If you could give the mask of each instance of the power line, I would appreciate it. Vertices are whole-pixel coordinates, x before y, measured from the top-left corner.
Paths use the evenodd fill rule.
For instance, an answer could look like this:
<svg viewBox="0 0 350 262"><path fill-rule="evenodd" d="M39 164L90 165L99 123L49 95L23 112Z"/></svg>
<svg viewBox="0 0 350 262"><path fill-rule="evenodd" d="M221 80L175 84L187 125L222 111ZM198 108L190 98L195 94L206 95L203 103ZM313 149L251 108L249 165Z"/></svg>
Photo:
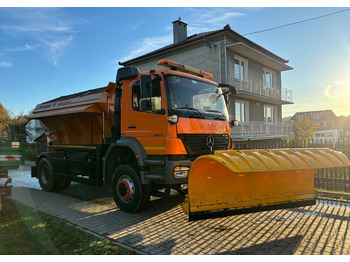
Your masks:
<svg viewBox="0 0 350 262"><path fill-rule="evenodd" d="M277 29L293 25L310 21L319 19L333 15L344 12L349 11L350 11L350 8L346 8L348 9L345 9L331 13L320 16L307 19L298 21L296 22L289 23L284 25L274 27L262 30L249 33L242 35L250 35L260 33Z"/></svg>

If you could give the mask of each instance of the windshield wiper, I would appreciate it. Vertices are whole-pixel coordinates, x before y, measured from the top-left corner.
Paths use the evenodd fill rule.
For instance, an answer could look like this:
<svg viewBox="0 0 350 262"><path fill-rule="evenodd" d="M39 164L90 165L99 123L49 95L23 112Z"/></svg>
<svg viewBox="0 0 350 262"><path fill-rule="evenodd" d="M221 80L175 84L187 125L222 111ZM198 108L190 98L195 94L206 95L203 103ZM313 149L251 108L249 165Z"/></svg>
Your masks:
<svg viewBox="0 0 350 262"><path fill-rule="evenodd" d="M206 110L206 112L220 113L219 114L224 118L219 118L219 120L226 120L226 118L224 114L220 111L216 110Z"/></svg>
<svg viewBox="0 0 350 262"><path fill-rule="evenodd" d="M195 111L199 117L204 119L205 117L198 109L190 107L178 107L175 109L185 109ZM189 115L193 117L194 116L196 115Z"/></svg>

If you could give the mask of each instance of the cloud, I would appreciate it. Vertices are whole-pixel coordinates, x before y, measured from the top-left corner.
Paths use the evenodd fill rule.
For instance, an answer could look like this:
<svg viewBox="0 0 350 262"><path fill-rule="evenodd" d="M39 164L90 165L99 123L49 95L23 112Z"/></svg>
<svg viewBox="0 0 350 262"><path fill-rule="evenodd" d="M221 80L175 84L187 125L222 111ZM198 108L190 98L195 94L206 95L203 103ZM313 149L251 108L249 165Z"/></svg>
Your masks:
<svg viewBox="0 0 350 262"><path fill-rule="evenodd" d="M6 52L16 52L27 51L36 49L36 46L27 44L23 45L25 46L10 48L3 50Z"/></svg>
<svg viewBox="0 0 350 262"><path fill-rule="evenodd" d="M167 34L169 35L161 36L148 37L141 39L137 40L137 44L136 44L132 46L136 46L136 48L130 51L128 55L124 57L119 60L120 62L124 62L131 59L147 53L156 50L172 43L172 38L173 38L172 34Z"/></svg>
<svg viewBox="0 0 350 262"><path fill-rule="evenodd" d="M189 17L185 18L188 24L188 30L189 34L194 34L213 30L217 30L223 28L227 24L234 24L235 20L240 18L245 15L244 13L235 11L235 9L229 8L186 8L186 12L190 13Z"/></svg>
<svg viewBox="0 0 350 262"><path fill-rule="evenodd" d="M134 25L131 27L132 31L136 31L138 27L142 25L142 24L145 22L142 21L138 22Z"/></svg>
<svg viewBox="0 0 350 262"><path fill-rule="evenodd" d="M44 24L40 25L38 25L33 24L28 26L22 25L8 26L0 26L1 29L9 33L15 33L22 34L24 33L29 34L39 32L37 33L48 32L64 32L71 31L73 27L67 26L57 26Z"/></svg>
<svg viewBox="0 0 350 262"><path fill-rule="evenodd" d="M234 22L234 19L237 19L245 15L244 13L234 11L234 9L230 8L185 8L184 13L190 15L184 17L183 21L188 24L188 36L196 34L213 30L217 30L223 28L226 24ZM163 47L172 43L173 39L173 28L171 24L165 26L164 31L167 32L165 36L157 36L142 38L137 40L136 44L129 46L135 46L135 48L130 51L128 55L120 59L119 61L124 62L139 56L158 49ZM143 23L139 23L135 25L135 29L141 25Z"/></svg>
<svg viewBox="0 0 350 262"><path fill-rule="evenodd" d="M208 9L198 8L191 8L190 10L192 14L193 15L189 18L195 22L196 22L200 24L212 25L213 27L217 28L217 26L227 22L232 21L231 19L239 17L244 16L244 14L239 12L233 11L232 9L220 8L212 8Z"/></svg>
<svg viewBox="0 0 350 262"><path fill-rule="evenodd" d="M64 54L64 49L72 42L74 37L72 35L68 35L66 36L59 38L61 39L56 38L52 40L41 39L41 40L47 48L46 47L46 51L52 62L55 66L58 66L59 60Z"/></svg>
<svg viewBox="0 0 350 262"><path fill-rule="evenodd" d="M58 67L60 59L64 54L66 49L73 40L76 32L75 29L80 24L88 23L87 21L76 17L72 17L65 9L57 8L6 8L1 10L0 9L0 14L3 18L0 26L0 30L4 31L12 40L18 42L25 41L25 44L19 45L16 47L3 48L5 52L11 52L28 51L36 49L51 63Z"/></svg>
<svg viewBox="0 0 350 262"><path fill-rule="evenodd" d="M7 68L12 66L13 64L9 62L4 61L0 61L0 68Z"/></svg>

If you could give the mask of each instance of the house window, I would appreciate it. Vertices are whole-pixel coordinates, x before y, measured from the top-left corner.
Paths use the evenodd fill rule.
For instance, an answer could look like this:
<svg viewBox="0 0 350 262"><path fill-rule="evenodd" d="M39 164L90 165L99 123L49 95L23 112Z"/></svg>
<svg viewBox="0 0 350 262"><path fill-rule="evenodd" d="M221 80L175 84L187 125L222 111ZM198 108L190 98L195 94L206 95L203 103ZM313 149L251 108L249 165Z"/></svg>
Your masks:
<svg viewBox="0 0 350 262"><path fill-rule="evenodd" d="M273 71L266 68L263 68L264 73L263 74L263 81L264 87L268 88L272 88L275 87L276 75L277 74Z"/></svg>
<svg viewBox="0 0 350 262"><path fill-rule="evenodd" d="M276 107L271 105L264 105L264 121L267 122L273 122L275 121Z"/></svg>
<svg viewBox="0 0 350 262"><path fill-rule="evenodd" d="M241 57L235 55L234 58L234 76L236 80L245 81L247 81L248 71L248 61L245 59Z"/></svg>
<svg viewBox="0 0 350 262"><path fill-rule="evenodd" d="M235 105L235 120L236 120L240 122L245 122L249 121L248 118L248 109L249 111L248 101L236 100Z"/></svg>

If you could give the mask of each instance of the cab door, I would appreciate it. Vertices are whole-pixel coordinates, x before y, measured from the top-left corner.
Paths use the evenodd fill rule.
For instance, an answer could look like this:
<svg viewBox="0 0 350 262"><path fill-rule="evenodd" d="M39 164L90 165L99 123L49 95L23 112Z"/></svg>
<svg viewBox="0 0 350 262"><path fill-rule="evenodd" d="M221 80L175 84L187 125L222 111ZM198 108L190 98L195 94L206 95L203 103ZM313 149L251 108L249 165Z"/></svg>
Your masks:
<svg viewBox="0 0 350 262"><path fill-rule="evenodd" d="M164 155L166 152L166 130L167 126L166 115L166 102L163 82L160 76L152 76L153 79L149 78L151 82L149 96L142 94L141 83L142 79L131 83L130 87L130 91L126 100L124 101L128 104L122 108L128 108L123 122L124 124L122 136L136 138L143 146L147 154L151 155L153 154Z"/></svg>

